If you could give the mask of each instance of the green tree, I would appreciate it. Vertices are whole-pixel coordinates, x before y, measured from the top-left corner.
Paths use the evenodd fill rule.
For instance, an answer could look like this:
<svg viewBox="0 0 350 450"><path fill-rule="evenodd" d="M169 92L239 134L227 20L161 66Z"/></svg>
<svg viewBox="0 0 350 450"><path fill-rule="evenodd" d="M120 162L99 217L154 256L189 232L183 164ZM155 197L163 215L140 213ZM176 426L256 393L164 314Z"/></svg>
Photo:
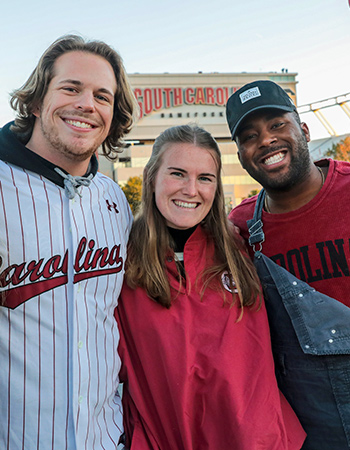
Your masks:
<svg viewBox="0 0 350 450"><path fill-rule="evenodd" d="M258 194L259 194L259 193L261 189L254 189L250 191L247 198L253 197L254 196Z"/></svg>
<svg viewBox="0 0 350 450"><path fill-rule="evenodd" d="M249 192L247 197L242 197L242 201L243 200L247 198L253 197L255 195L259 194L259 193L261 189L254 189Z"/></svg>
<svg viewBox="0 0 350 450"><path fill-rule="evenodd" d="M333 144L331 149L328 149L325 155L332 158L333 159L345 161L350 161L350 136L349 136L335 144Z"/></svg>
<svg viewBox="0 0 350 450"><path fill-rule="evenodd" d="M141 202L142 182L142 176L133 176L135 177L130 177L125 185L121 186L121 188L125 195L131 208L133 214L134 216L138 209Z"/></svg>

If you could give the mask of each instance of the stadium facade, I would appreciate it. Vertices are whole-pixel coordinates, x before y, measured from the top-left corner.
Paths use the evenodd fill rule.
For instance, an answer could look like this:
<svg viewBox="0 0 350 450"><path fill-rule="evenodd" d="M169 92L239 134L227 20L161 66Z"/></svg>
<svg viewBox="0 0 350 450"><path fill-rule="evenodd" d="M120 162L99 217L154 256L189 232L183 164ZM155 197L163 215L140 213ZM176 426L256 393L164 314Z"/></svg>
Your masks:
<svg viewBox="0 0 350 450"><path fill-rule="evenodd" d="M238 160L236 145L232 142L225 116L225 105L229 96L245 84L258 79L275 81L283 88L297 105L296 92L296 73L292 73L282 70L281 73L272 72L266 73L226 73L168 74L130 74L129 78L140 109L140 119L127 138L129 143L119 157L118 162L111 163L100 157L100 170L122 185L131 177L142 175L143 169L150 156L154 140L162 131L171 126L189 123L196 123L211 132L217 141L222 154L223 168L222 177L224 188L226 205L228 210L237 204L253 190L261 188L242 168Z"/></svg>

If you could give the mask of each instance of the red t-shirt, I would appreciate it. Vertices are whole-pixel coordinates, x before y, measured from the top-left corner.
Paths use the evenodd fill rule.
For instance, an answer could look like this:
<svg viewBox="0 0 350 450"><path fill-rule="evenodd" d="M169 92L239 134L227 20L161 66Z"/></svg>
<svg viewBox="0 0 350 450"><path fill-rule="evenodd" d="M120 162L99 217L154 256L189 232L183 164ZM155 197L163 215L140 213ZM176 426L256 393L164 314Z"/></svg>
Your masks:
<svg viewBox="0 0 350 450"><path fill-rule="evenodd" d="M348 197L350 190L350 163L341 161L323 160L316 164L322 166L329 164L328 174L325 182L319 193L307 204L297 210L282 214L269 214L263 210L262 217L265 240L262 245L262 252L300 279L305 281L319 291L338 300L350 307L350 201ZM242 237L247 240L249 236L246 221L253 217L256 200L256 196L245 200L230 213L229 218L240 228ZM252 256L253 252L250 246L249 250Z"/></svg>
<svg viewBox="0 0 350 450"><path fill-rule="evenodd" d="M207 289L202 300L200 296L201 281L196 284L198 273L213 261L214 245L199 226L186 243L184 251L184 263L187 273L187 279L180 293L173 301L171 308L167 309L148 298L142 289L133 290L124 284L116 314L120 331L120 341L119 350L122 361L121 380L125 382L123 395L124 419L128 447L134 450L158 449L165 450L300 450L305 434L289 405L279 391L276 382L265 305L258 311L254 308L245 308L242 320L237 322L241 309L236 305L223 304L223 296L216 291ZM174 261L167 260L169 280L176 293L178 287ZM230 302L230 292L227 298Z"/></svg>

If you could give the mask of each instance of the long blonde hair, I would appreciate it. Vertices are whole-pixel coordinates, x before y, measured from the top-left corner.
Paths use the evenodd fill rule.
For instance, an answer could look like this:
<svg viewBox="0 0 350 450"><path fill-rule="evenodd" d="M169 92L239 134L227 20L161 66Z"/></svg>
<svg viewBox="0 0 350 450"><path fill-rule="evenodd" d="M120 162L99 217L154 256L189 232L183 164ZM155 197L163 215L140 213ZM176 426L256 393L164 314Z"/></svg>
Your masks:
<svg viewBox="0 0 350 450"><path fill-rule="evenodd" d="M201 275L204 281L203 286L203 292L215 280L219 280L223 272L227 271L232 274L231 286L233 301L235 301L234 286L234 280L238 293L241 306L249 306L255 304L256 300L260 295L260 285L253 265L247 254L242 251L242 244L235 236L232 224L228 221L225 211L224 193L221 178L221 154L217 143L210 133L196 125L183 125L166 129L155 141L151 156L144 170L141 208L135 219L129 240L126 273L126 281L131 288L141 287L145 289L149 297L168 308L171 306L172 296L165 265L166 255L172 247L172 241L164 218L160 213L155 203L154 194L154 185L156 176L162 161L162 156L167 149L169 144L178 143L188 143L204 149L211 150L217 165L217 187L212 207L202 224L208 234L214 241L216 263L206 269Z"/></svg>

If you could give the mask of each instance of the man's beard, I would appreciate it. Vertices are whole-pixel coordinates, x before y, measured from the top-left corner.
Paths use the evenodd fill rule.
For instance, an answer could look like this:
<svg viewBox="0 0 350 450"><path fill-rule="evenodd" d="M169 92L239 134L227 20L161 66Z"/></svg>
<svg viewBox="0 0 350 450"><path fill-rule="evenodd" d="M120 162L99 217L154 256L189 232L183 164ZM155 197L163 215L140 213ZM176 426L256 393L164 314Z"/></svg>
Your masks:
<svg viewBox="0 0 350 450"><path fill-rule="evenodd" d="M81 152L77 150L77 145L73 145L65 144L63 140L59 136L56 130L52 127L46 127L41 119L40 124L41 130L43 135L52 148L56 150L60 154L73 161L74 162L81 162L90 159L94 152L97 150L98 146L96 146L95 142L88 148Z"/></svg>

